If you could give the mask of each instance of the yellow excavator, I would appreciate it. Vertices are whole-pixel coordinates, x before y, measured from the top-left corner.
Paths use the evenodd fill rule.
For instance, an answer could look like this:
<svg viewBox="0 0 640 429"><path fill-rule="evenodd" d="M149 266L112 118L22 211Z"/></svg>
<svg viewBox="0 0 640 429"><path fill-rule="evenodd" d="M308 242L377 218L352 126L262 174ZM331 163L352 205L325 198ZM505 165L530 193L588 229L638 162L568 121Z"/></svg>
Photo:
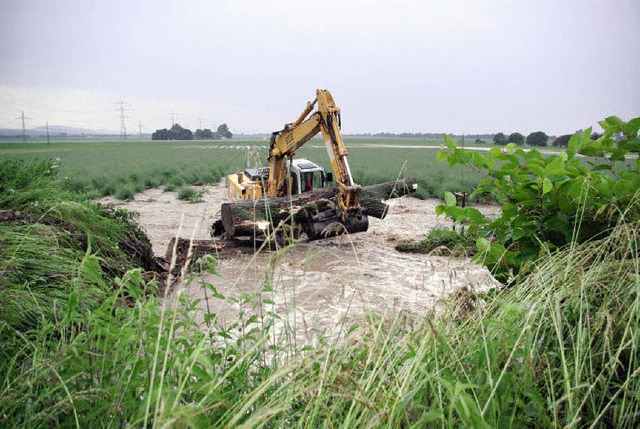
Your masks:
<svg viewBox="0 0 640 429"><path fill-rule="evenodd" d="M310 240L320 238L322 233L326 234L326 228L336 222L341 223L343 232L362 232L368 230L368 218L365 210L360 206L359 197L361 188L353 179L347 158L347 152L340 130L341 126L340 111L329 91L325 89L317 89L315 101L309 102L296 121L286 124L283 129L272 134L268 159L269 167L250 169L227 176L228 192L231 199L254 199L264 197L284 197L296 195L311 191L318 187L324 187L335 180L337 189L329 209L318 213L308 222L300 227L308 236ZM318 133L322 134L333 173L325 173L324 169L308 159L294 159L295 152Z"/></svg>

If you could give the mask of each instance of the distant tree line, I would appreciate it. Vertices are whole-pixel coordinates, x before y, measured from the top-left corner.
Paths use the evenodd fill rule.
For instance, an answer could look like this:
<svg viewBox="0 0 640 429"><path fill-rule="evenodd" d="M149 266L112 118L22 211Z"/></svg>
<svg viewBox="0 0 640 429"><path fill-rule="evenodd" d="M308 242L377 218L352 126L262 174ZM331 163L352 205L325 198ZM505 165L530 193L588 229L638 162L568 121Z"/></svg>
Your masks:
<svg viewBox="0 0 640 429"><path fill-rule="evenodd" d="M427 139L442 139L446 135L456 139L464 136L448 133L411 133L407 132L399 133L391 133L383 132L381 133L371 133L349 134L349 136L360 137L392 138L404 138ZM493 134L467 134L463 137L472 139L485 139L490 140L493 136Z"/></svg>
<svg viewBox="0 0 640 429"><path fill-rule="evenodd" d="M191 130L182 127L176 123L169 129L159 129L152 133L152 140L208 140L206 139L214 140L218 140L223 138L230 139L234 136L230 131L226 122L220 125L215 132L208 128L202 129L197 129L194 134Z"/></svg>
<svg viewBox="0 0 640 429"><path fill-rule="evenodd" d="M493 136L493 140L494 144L503 146L513 142L517 145L521 145L525 144L529 146L544 147L548 146L550 138L547 134L541 131L536 131L531 133L526 138L523 134L516 132L512 133L508 136L501 132L497 133ZM553 147L568 147L569 141L574 134L580 133L583 131L577 131L576 133L563 135L553 138L552 143ZM591 140L596 140L603 135L595 132L591 136Z"/></svg>

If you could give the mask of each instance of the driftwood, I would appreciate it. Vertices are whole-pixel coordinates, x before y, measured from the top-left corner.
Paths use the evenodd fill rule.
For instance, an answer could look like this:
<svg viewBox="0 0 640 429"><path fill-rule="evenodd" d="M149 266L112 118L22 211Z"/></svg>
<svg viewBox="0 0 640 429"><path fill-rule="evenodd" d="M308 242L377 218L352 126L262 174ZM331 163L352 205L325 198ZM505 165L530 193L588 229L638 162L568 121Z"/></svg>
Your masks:
<svg viewBox="0 0 640 429"><path fill-rule="evenodd" d="M221 220L213 225L214 235L220 235L223 231L234 237L250 236L267 237L275 228L284 229L291 225L303 225L311 220L311 218L319 213L335 208L336 188L323 188L290 197L270 197L253 200L240 200L223 204L221 208ZM360 194L360 204L366 210L366 215L382 219L386 216L389 207L383 200L399 197L414 192L417 186L414 178L407 178L396 182L389 182L368 186L362 186Z"/></svg>

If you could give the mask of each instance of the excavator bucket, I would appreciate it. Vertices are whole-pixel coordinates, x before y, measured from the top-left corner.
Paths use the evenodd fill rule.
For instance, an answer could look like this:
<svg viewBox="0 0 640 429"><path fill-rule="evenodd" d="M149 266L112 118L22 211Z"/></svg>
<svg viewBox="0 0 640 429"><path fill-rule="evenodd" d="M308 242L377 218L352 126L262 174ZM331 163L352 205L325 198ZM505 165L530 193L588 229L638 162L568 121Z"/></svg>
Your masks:
<svg viewBox="0 0 640 429"><path fill-rule="evenodd" d="M367 231L369 225L368 216L364 213L359 219L356 217L352 217L348 218L344 221L337 216L312 219L306 226L305 231L310 241L316 240L339 235L350 234Z"/></svg>

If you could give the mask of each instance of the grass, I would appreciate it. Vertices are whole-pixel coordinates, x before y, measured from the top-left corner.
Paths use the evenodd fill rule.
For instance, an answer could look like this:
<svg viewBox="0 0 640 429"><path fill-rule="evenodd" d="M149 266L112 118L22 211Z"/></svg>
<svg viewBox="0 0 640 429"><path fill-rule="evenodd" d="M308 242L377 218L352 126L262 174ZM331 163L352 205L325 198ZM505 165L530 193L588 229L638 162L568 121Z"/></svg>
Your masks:
<svg viewBox="0 0 640 429"><path fill-rule="evenodd" d="M422 241L416 242L399 243L396 247L396 250L406 252L469 257L477 253L476 241L477 237L456 231L449 228L440 227L432 229Z"/></svg>
<svg viewBox="0 0 640 429"><path fill-rule="evenodd" d="M185 200L191 203L197 203L203 201L203 197L204 191L202 190L197 190L192 187L186 186L178 189L177 192L177 198L181 200Z"/></svg>
<svg viewBox="0 0 640 429"><path fill-rule="evenodd" d="M418 318L404 313L390 318L372 314L364 324L346 328L340 341L323 340L317 347L300 349L272 338L271 330L279 315L266 313L253 315L249 311L263 305L258 295L239 300L220 296L213 284L201 283L215 299L227 300L239 310L238 322L231 326L222 324L213 313L206 313L202 327L195 321L200 307L180 292L170 306L161 306L155 298L138 295L134 308L118 305L117 293L92 312L77 313L76 319L61 318L58 325L50 325L10 343L18 356L29 356L28 360L9 359L4 365L2 405L6 425L18 425L27 421L36 425L75 426L168 425L241 427L392 427L403 426L542 427L583 425L633 427L640 411L639 388L639 317L638 224L621 226L606 240L572 248L541 261L537 271L519 287L482 297L469 293L447 302L446 312ZM133 271L120 282L121 288L134 293L142 282L139 272Z"/></svg>
<svg viewBox="0 0 640 429"><path fill-rule="evenodd" d="M132 426L245 427L541 427L578 426L635 427L640 417L640 223L624 217L606 238L542 256L532 273L519 286L481 295L465 290L443 301L438 312L423 314L370 315L359 325L344 325L338 334L318 333L317 344L302 346L274 333L287 315L273 313L272 286L267 282L240 297L222 296L216 288L215 277L195 283L195 278L163 299L145 291L158 285L144 280L141 268L121 273L105 263L119 255L108 239L121 229L115 216L57 188L51 164L39 163L22 166L5 161L2 165L2 265L0 289L3 311L0 320L0 422L1 426L112 427ZM228 323L207 308L218 299L238 314ZM189 300L188 287L206 290L205 303ZM207 257L199 267L215 275L215 258ZM72 224L76 233L65 239Z"/></svg>

